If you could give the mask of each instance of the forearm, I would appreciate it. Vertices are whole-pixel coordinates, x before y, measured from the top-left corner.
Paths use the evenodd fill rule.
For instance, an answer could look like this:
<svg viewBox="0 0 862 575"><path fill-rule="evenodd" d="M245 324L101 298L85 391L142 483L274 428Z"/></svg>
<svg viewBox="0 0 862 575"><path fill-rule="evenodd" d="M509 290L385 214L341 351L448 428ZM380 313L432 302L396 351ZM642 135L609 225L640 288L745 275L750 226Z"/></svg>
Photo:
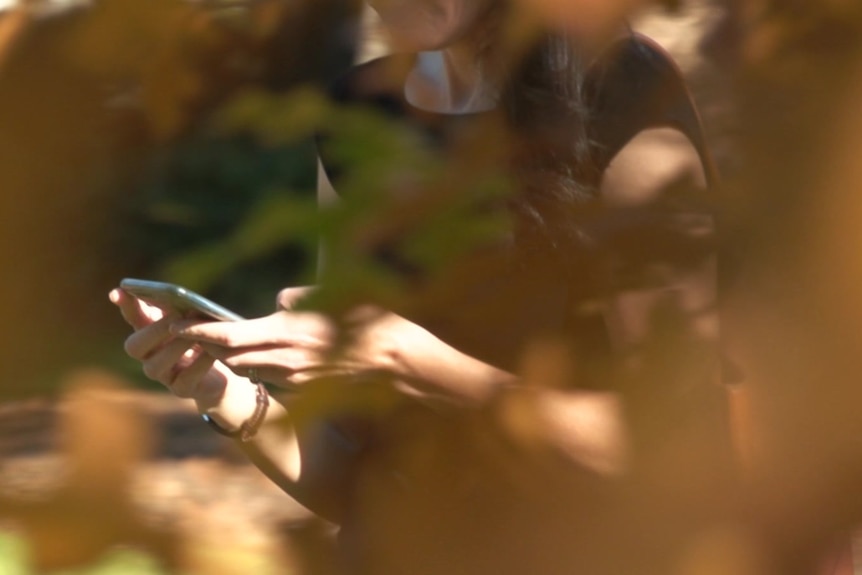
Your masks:
<svg viewBox="0 0 862 575"><path fill-rule="evenodd" d="M624 471L628 457L627 434L621 398L618 393L609 391L565 390L546 388L531 388L513 391L514 400L530 401L536 419L542 432L540 438L551 450L560 454L578 466L603 475L617 475ZM522 396L532 394L532 398Z"/></svg>
<svg viewBox="0 0 862 575"><path fill-rule="evenodd" d="M582 468L603 474L614 474L622 469L625 452L622 419L617 395L609 392L565 391L537 387L519 388L514 377L479 363L472 364L456 354L435 363L427 356L416 354L409 358L428 380L427 387L439 395L443 389L460 398L470 397L474 403L482 403L492 394L495 399L490 408L509 412L510 406L520 413L524 407L531 409L542 437L535 437ZM320 409L319 401L306 401L305 392L273 397L264 421L257 433L247 442L237 442L238 446L262 472L300 503L321 516L337 523L342 519L345 501L363 445L363 433L352 433L336 423L338 419ZM230 383L221 403L210 406L200 405L219 425L228 430L238 429L254 410L254 386L240 378ZM501 423L497 433L518 432ZM447 377L456 383L447 388L442 379ZM438 350L445 355L450 354L441 346Z"/></svg>
<svg viewBox="0 0 862 575"><path fill-rule="evenodd" d="M345 492L343 485L348 480L354 459L358 451L348 438L341 436L339 430L322 416L316 418L293 405L294 394L271 393L265 418L255 434L247 441L234 440L236 444L256 467L289 495L318 515L334 521L340 520L342 505L340 498ZM208 414L216 424L228 431L238 430L254 411L255 399L255 386L240 379L229 383L221 400L217 403L197 401L199 412Z"/></svg>
<svg viewBox="0 0 862 575"><path fill-rule="evenodd" d="M559 454L576 466L604 475L614 475L622 472L626 462L627 444L624 417L619 394L615 392L572 389L557 389L552 386L535 385L523 386L518 375L504 371L467 355L450 346L416 324L405 321L399 330L400 344L393 358L394 369L410 380L414 387L433 396L441 396L460 406L486 406L502 415L499 433L517 433L521 426L507 426L508 414L523 414L528 410L535 425L531 431L539 434L531 439L544 443L550 450Z"/></svg>
<svg viewBox="0 0 862 575"><path fill-rule="evenodd" d="M487 401L503 388L517 383L516 375L472 357L446 343L424 328L401 317L387 312L387 318L378 324L383 331L383 368L392 373L397 380L402 381L421 395L463 405L479 405Z"/></svg>

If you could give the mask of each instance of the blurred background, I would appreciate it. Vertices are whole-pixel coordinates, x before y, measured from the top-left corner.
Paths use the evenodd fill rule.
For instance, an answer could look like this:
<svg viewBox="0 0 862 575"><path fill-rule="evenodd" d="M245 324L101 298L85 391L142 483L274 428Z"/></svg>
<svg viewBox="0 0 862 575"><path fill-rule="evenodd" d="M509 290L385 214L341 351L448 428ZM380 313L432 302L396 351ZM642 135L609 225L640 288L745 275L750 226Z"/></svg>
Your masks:
<svg viewBox="0 0 862 575"><path fill-rule="evenodd" d="M152 277L180 281L249 317L270 311L278 288L309 281L309 239L260 226L269 214L313 204L316 149L308 133L289 138L224 127L220 119L251 93L260 103L324 88L349 65L386 53L387 43L371 12L354 0L9 0L0 3L0 246L2 326L0 333L0 573L82 572L151 573L330 573L332 527L314 518L250 467L229 443L207 431L191 408L150 385L121 351L128 330L106 296L122 277ZM667 0L534 0L536 15L558 21L562 14L591 14L597 25L622 13L675 56L698 102L724 184L715 196L720 216L725 290L723 331L732 356L745 366L745 382L730 392L736 408L744 479L713 498L733 509L680 545L674 574L765 574L854 572L848 554L855 525L862 522L862 419L856 414L862 401L857 374L862 372L862 236L862 163L862 6L855 0ZM309 100L289 99L300 118Z"/></svg>

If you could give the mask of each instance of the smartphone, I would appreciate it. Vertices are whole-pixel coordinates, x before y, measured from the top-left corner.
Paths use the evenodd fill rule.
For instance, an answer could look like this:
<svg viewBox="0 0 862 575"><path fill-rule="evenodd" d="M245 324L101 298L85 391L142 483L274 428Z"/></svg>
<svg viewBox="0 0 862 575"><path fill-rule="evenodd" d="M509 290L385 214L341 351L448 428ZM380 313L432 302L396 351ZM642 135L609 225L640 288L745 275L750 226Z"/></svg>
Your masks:
<svg viewBox="0 0 862 575"><path fill-rule="evenodd" d="M120 288L137 298L162 308L175 310L184 316L219 320L224 321L236 321L244 319L242 316L192 291L178 285L170 283L130 278L125 278L120 283Z"/></svg>

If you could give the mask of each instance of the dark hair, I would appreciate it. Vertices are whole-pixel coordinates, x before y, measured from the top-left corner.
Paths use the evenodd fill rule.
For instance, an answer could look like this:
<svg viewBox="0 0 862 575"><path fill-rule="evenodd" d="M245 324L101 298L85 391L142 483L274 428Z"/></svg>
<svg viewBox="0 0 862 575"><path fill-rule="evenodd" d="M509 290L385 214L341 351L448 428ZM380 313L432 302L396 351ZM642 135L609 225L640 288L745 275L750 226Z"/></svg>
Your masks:
<svg viewBox="0 0 862 575"><path fill-rule="evenodd" d="M517 244L531 253L553 247L552 252L565 251L568 258L581 240L577 217L597 196L599 173L594 157L589 128L590 111L585 88L587 64L584 52L575 45L574 40L558 33L541 33L504 76L504 88L501 94L501 103L511 128L515 135L514 166L519 192L510 201L518 226Z"/></svg>

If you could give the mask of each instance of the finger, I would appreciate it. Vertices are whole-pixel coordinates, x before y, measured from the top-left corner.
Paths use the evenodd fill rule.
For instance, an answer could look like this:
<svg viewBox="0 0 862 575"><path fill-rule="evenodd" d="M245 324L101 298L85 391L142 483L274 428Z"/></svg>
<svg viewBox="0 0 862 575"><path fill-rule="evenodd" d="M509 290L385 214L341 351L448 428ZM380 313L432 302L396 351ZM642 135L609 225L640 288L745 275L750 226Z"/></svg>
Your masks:
<svg viewBox="0 0 862 575"><path fill-rule="evenodd" d="M283 311L268 316L249 320L229 322L209 322L205 323L177 321L170 331L178 337L192 339L199 342L215 344L227 348L234 348L283 345L287 344L296 345L319 346L322 338L312 335L321 332L322 322L312 320L309 314L292 314Z"/></svg>
<svg viewBox="0 0 862 575"><path fill-rule="evenodd" d="M278 294L276 300L276 308L282 310L289 310L293 308L296 302L305 296L310 292L311 288L307 286L303 286L299 287L290 287L282 289Z"/></svg>
<svg viewBox="0 0 862 575"><path fill-rule="evenodd" d="M311 363L318 364L320 355L310 350L304 349L279 346L262 346L242 348L228 348L206 342L195 342L208 353L232 368L241 369L247 369L253 367L280 367L291 371Z"/></svg>
<svg viewBox="0 0 862 575"><path fill-rule="evenodd" d="M215 360L211 355L201 352L197 352L191 359L191 363L175 372L169 387L173 393L179 397L187 398L198 397L201 395L201 387L205 378L213 367Z"/></svg>
<svg viewBox="0 0 862 575"><path fill-rule="evenodd" d="M189 365L200 352L195 353L191 350L192 346L185 340L173 340L161 348L142 364L145 375L151 379L157 381L170 388L179 371Z"/></svg>
<svg viewBox="0 0 862 575"><path fill-rule="evenodd" d="M163 318L134 332L125 340L124 349L129 356L140 361L146 360L151 356L168 341L174 338L169 330L172 318ZM186 347L190 347L190 342L187 340L182 340Z"/></svg>
<svg viewBox="0 0 862 575"><path fill-rule="evenodd" d="M119 288L115 288L109 294L110 301L119 307L121 314L127 323L136 329L140 329L149 325L161 319L166 315L164 311L154 306L148 304L138 299Z"/></svg>
<svg viewBox="0 0 862 575"><path fill-rule="evenodd" d="M294 373L298 366L304 366L317 361L312 359L309 353L294 349L273 347L244 348L240 351L206 343L197 344L208 354L216 358L236 374L247 378L251 369L257 370L260 377L265 379L264 374L274 381L288 377Z"/></svg>
<svg viewBox="0 0 862 575"><path fill-rule="evenodd" d="M294 387L298 377L303 381L314 376L306 377L300 374L329 370L330 367L321 363L323 359L321 355L310 350L281 348L251 348L243 351L229 350L211 344L204 343L198 344L208 354L212 355L235 374L241 377L251 378L251 370L255 370L257 377L264 381L283 387Z"/></svg>
<svg viewBox="0 0 862 575"><path fill-rule="evenodd" d="M135 329L139 329L148 325L152 322L142 309L138 300L120 289L114 289L109 294L110 301L119 307L122 316L125 321Z"/></svg>

